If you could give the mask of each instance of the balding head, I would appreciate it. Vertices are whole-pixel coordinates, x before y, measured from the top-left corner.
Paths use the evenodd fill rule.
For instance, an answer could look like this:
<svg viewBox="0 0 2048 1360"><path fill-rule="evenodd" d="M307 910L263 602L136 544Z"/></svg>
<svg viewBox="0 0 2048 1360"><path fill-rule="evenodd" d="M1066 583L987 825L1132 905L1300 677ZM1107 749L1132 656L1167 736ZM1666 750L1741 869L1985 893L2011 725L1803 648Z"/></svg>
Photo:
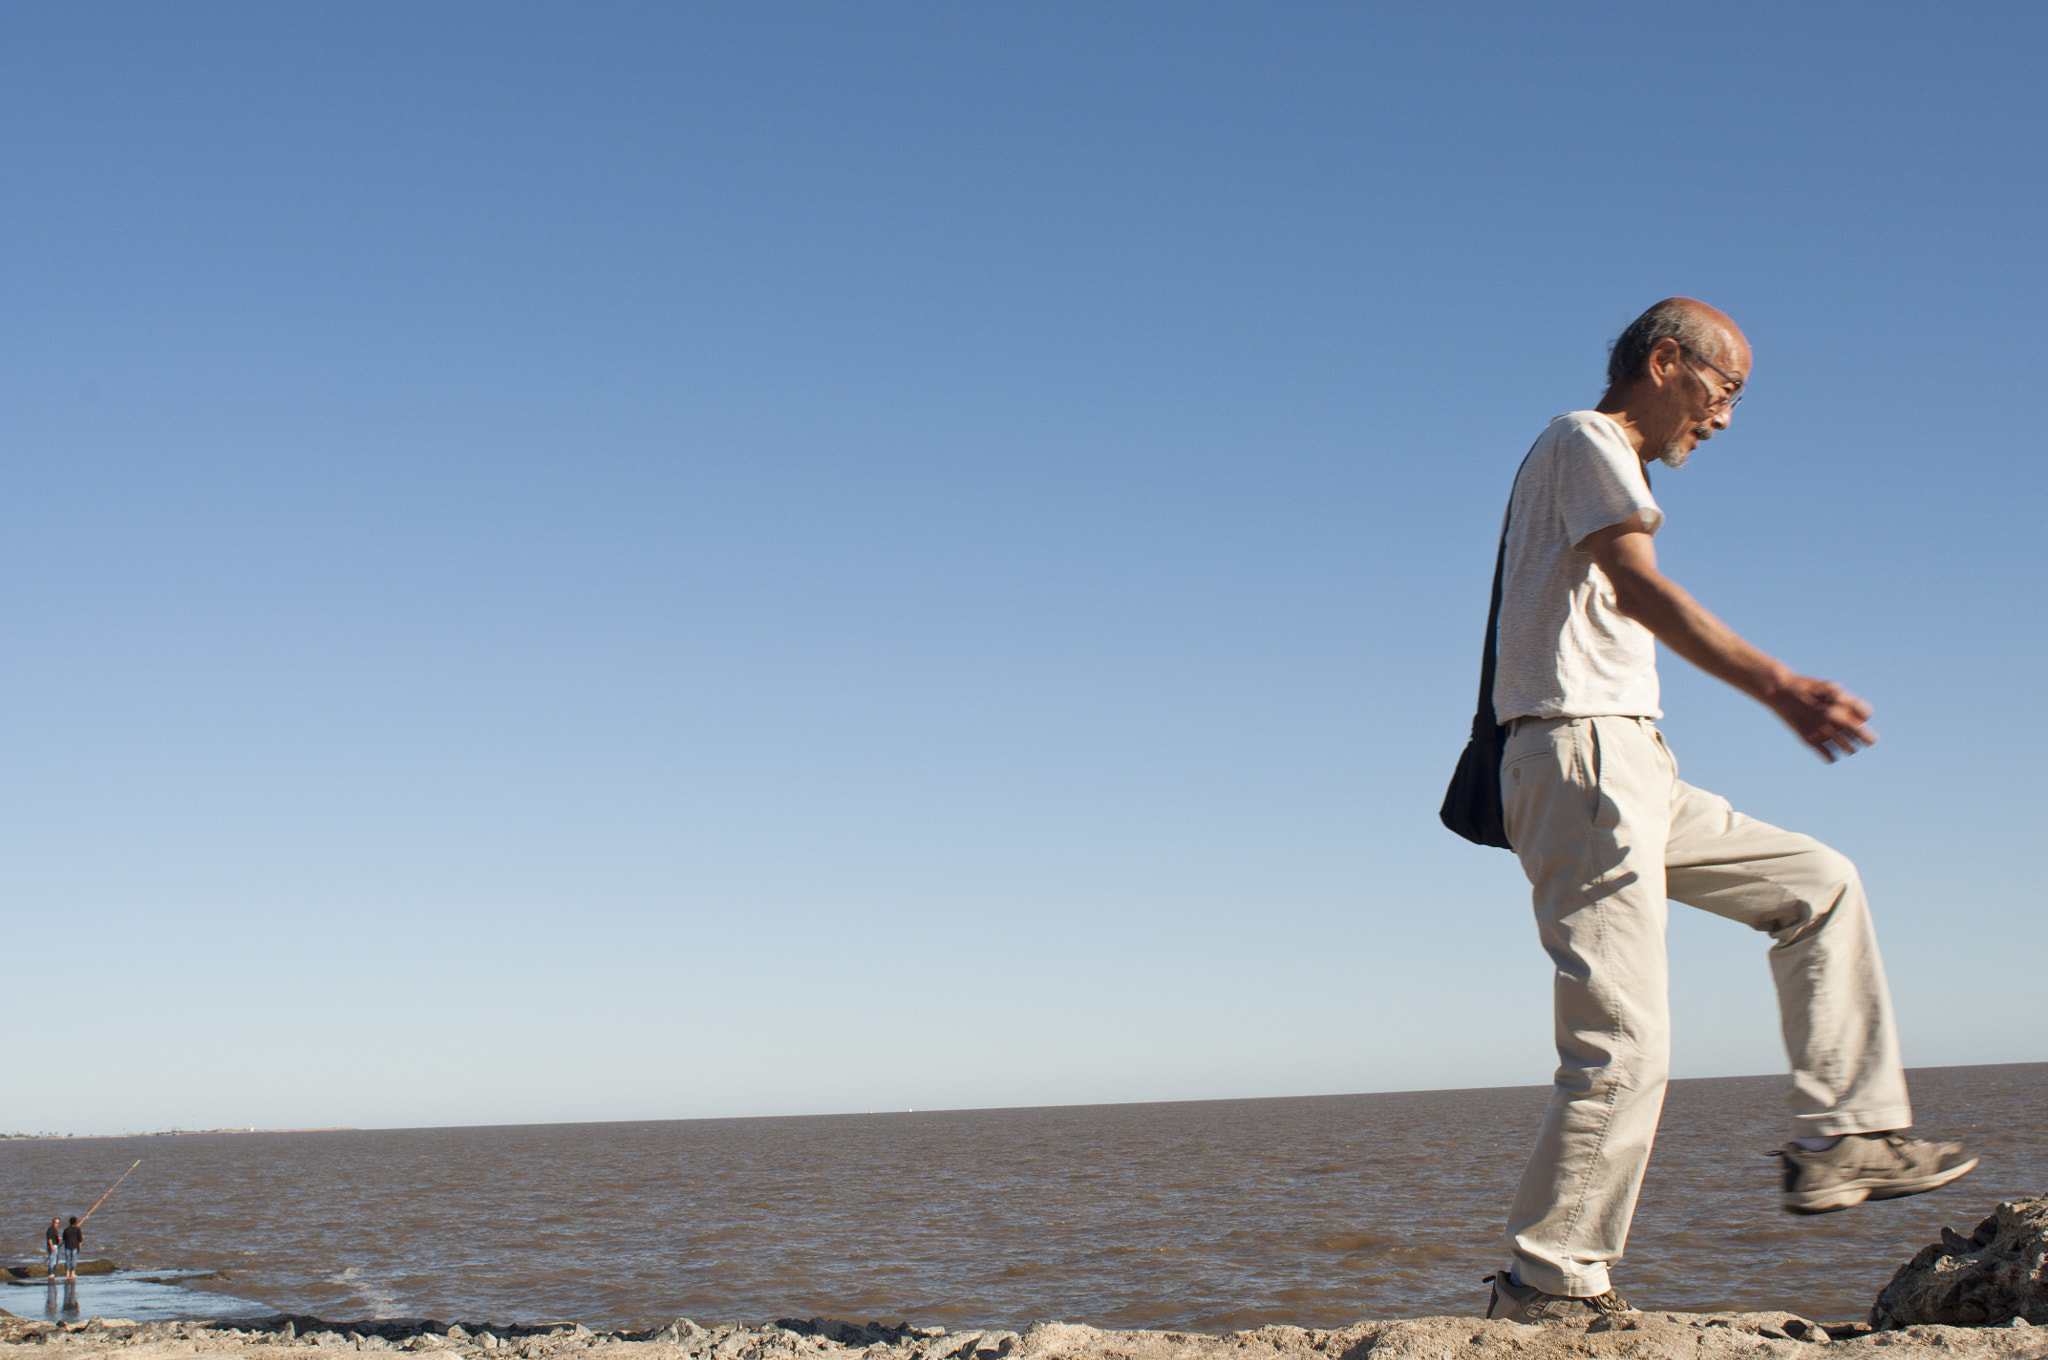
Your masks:
<svg viewBox="0 0 2048 1360"><path fill-rule="evenodd" d="M1669 298L1648 309L1622 332L1612 346L1609 364L1609 386L1597 409L1622 424L1639 456L1680 467L1696 447L1728 427L1748 380L1751 364L1750 346L1727 314L1691 298Z"/></svg>
<svg viewBox="0 0 2048 1360"><path fill-rule="evenodd" d="M1650 358L1660 341L1670 339L1686 351L1728 370L1747 374L1750 360L1748 344L1733 320L1720 310L1694 299L1674 296L1653 305L1627 327L1611 346L1607 377L1611 394L1643 377Z"/></svg>

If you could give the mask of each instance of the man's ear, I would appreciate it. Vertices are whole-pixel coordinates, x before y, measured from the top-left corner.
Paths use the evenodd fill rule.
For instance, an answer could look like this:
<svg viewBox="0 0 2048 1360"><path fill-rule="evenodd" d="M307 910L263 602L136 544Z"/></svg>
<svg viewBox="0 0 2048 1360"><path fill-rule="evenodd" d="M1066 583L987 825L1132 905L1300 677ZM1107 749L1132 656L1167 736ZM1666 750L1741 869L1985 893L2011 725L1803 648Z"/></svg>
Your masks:
<svg viewBox="0 0 2048 1360"><path fill-rule="evenodd" d="M1663 337L1655 343L1647 359L1645 373L1652 381L1661 386L1672 377L1679 366L1683 364L1684 350L1675 338Z"/></svg>

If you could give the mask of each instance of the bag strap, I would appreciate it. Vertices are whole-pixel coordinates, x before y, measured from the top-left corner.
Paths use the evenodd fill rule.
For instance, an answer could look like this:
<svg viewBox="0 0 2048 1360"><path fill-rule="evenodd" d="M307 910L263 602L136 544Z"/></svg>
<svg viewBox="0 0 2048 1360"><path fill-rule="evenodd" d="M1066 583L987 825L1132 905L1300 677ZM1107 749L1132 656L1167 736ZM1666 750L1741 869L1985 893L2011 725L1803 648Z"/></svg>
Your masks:
<svg viewBox="0 0 2048 1360"><path fill-rule="evenodd" d="M1494 708L1494 689L1497 666L1497 634L1503 591L1505 547L1511 521L1513 498L1530 455L1526 455L1512 482L1508 506L1504 514L1490 596L1489 613L1484 648L1478 699L1472 726L1472 736L1476 739L1484 738L1488 729L1500 726Z"/></svg>
<svg viewBox="0 0 2048 1360"><path fill-rule="evenodd" d="M1497 664L1497 630L1503 590L1504 561L1507 526L1504 521L1501 541L1498 549L1492 585L1477 704L1472 727L1472 735L1476 740L1486 735L1486 729L1498 726L1493 698Z"/></svg>

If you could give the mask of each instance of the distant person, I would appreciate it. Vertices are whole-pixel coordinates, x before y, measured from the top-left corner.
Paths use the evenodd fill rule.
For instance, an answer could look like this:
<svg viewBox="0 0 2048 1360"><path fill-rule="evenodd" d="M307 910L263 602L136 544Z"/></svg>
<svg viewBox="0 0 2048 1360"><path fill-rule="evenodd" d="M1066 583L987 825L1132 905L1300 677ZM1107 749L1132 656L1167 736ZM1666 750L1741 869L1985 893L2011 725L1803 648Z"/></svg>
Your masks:
<svg viewBox="0 0 2048 1360"><path fill-rule="evenodd" d="M46 1273L54 1276L58 1263L62 1242L62 1217L54 1216L45 1231L46 1254L47 1260Z"/></svg>
<svg viewBox="0 0 2048 1360"><path fill-rule="evenodd" d="M1625 329L1610 351L1607 392L1597 407L1556 417L1536 442L1515 481L1505 535L1493 710L1509 732L1499 770L1506 833L1531 883L1540 941L1553 963L1557 1068L1553 1096L1508 1215L1508 1266L1493 1277L1487 1317L1529 1322L1633 1311L1611 1285L1609 1268L1620 1259L1659 1118L1669 1064L1666 899L1697 907L1765 932L1791 1066L1791 1139L1783 1147L1783 1207L1813 1215L1932 1190L1975 1166L1960 1143L1931 1143L1903 1136L1912 1118L1888 992L1862 885L1850 860L1813 839L1744 817L1720 797L1685 784L1654 721L1660 717L1656 642L1768 706L1829 762L1874 742L1870 706L1832 682L1800 675L1745 642L1657 569L1653 537L1665 520L1648 486L1647 463L1681 467L1695 448L1729 425L1751 371L1751 349L1732 319L1704 303L1677 297L1655 305Z"/></svg>
<svg viewBox="0 0 2048 1360"><path fill-rule="evenodd" d="M67 1279L75 1279L79 1253L84 1238L78 1216L71 1216L62 1234L62 1246Z"/></svg>

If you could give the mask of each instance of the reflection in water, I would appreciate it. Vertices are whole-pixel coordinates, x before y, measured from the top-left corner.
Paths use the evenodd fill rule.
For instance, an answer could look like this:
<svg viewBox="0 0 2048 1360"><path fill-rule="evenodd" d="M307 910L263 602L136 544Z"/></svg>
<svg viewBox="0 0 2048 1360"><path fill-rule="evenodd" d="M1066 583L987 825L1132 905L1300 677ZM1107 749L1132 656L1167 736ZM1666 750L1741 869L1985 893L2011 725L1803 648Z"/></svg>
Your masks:
<svg viewBox="0 0 2048 1360"><path fill-rule="evenodd" d="M45 1305L45 1317L52 1321L77 1319L80 1315L80 1306L76 1278L67 1278L62 1281L60 1299L60 1280L54 1273L47 1282Z"/></svg>
<svg viewBox="0 0 2048 1360"><path fill-rule="evenodd" d="M179 1284L180 1272L118 1271L66 1279L62 1275L1 1291L0 1308L12 1308L24 1317L34 1315L33 1288L42 1289L42 1316L53 1322L98 1317L147 1321L208 1318L223 1320L259 1317L274 1311L266 1305Z"/></svg>

